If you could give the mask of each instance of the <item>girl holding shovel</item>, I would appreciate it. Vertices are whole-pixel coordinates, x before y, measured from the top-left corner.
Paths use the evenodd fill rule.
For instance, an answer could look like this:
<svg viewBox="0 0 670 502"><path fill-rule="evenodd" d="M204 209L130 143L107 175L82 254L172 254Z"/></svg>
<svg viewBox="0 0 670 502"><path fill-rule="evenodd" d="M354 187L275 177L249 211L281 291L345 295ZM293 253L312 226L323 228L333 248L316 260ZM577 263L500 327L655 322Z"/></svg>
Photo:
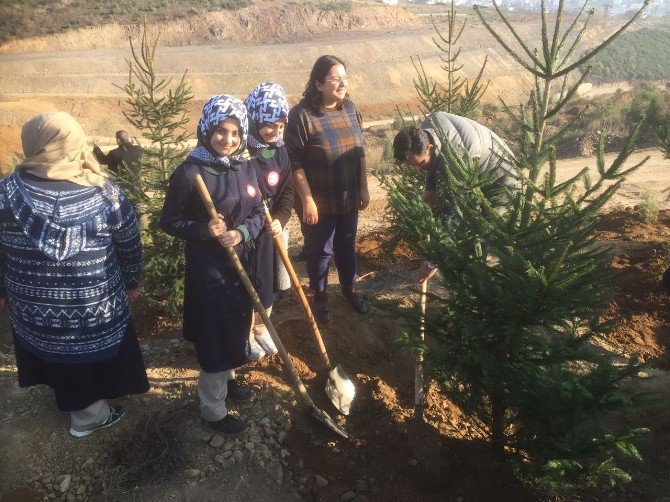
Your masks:
<svg viewBox="0 0 670 502"><path fill-rule="evenodd" d="M267 82L259 85L250 93L245 102L249 116L249 133L248 150L252 158L250 164L256 172L258 185L272 217L272 223L266 222L266 228L261 230L256 242L257 254L254 273L255 287L266 310L270 314L275 294L290 289L290 279L279 257L275 257L273 235L281 235L285 247L287 247L288 233L285 226L291 215L294 196L294 187L287 150L283 140L283 133L287 120L289 108L283 88L275 83ZM253 329L255 337L250 340L251 351L249 355L250 359L259 359L265 355L277 354L277 350L265 325L256 312Z"/></svg>
<svg viewBox="0 0 670 502"><path fill-rule="evenodd" d="M253 263L253 243L264 223L264 210L254 171L242 156L246 146L248 126L247 111L242 101L227 95L212 96L205 104L197 129L198 145L174 172L171 177L159 225L163 231L186 241L185 256L184 320L183 333L185 338L194 343L200 368L198 388L202 426L227 437L242 435L247 425L228 414L225 401L250 402L254 393L236 380L234 369L248 361L245 352L252 321L253 307L248 294L224 248L232 246L246 269ZM197 173L202 177L219 215L219 219L211 219L198 194L195 179Z"/></svg>

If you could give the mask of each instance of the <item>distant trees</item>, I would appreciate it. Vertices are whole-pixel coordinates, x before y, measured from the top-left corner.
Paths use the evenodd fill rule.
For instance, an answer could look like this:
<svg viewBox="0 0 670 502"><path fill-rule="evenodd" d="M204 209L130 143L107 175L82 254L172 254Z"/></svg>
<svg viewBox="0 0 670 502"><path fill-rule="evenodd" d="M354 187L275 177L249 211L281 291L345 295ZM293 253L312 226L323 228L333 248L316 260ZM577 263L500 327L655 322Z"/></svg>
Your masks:
<svg viewBox="0 0 670 502"><path fill-rule="evenodd" d="M625 80L670 80L670 51L663 50L670 45L670 33L667 29L645 28L633 32L624 34L606 49L594 57L591 63L592 69L588 80L596 82L613 82Z"/></svg>

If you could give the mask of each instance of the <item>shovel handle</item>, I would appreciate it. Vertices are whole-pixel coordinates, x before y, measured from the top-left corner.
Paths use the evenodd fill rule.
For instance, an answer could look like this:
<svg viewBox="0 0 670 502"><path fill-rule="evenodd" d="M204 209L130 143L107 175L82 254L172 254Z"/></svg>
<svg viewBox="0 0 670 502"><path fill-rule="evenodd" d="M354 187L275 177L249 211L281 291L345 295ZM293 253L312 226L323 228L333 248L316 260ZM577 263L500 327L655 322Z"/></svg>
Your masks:
<svg viewBox="0 0 670 502"><path fill-rule="evenodd" d="M316 408L297 372L283 344L280 339L272 322L245 270L237 254L232 247L225 247L226 250L237 272L245 287L271 336L288 371L291 382L292 382L294 391L307 407L314 409ZM218 219L218 215L208 190L200 174L196 172L195 177L196 185L201 198L209 214L211 219Z"/></svg>
<svg viewBox="0 0 670 502"><path fill-rule="evenodd" d="M325 346L316 321L311 310L309 303L306 297L301 284L286 250L278 234L273 234L273 240L283 262L290 276L293 287L299 298L303 309L306 315L322 361L327 370L330 371L332 368ZM273 219L265 201L263 201L267 221L272 223Z"/></svg>
<svg viewBox="0 0 670 502"><path fill-rule="evenodd" d="M415 367L415 418L422 421L423 419L424 397L423 384L424 386L423 361L423 355L420 351L416 356ZM418 333L419 342L423 342L425 337L425 318L426 308L427 286L428 280L425 280L421 285L420 308L419 335Z"/></svg>

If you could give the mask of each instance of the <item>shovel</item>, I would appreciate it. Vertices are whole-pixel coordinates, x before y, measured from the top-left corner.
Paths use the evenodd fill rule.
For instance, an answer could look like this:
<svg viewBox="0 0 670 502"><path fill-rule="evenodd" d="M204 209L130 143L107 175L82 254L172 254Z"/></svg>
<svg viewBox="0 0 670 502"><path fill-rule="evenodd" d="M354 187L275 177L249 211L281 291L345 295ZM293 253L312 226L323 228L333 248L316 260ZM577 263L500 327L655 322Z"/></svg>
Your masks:
<svg viewBox="0 0 670 502"><path fill-rule="evenodd" d="M406 424L409 443L414 455L424 471L422 482L429 484L434 483L436 479L444 479L444 476L451 471L443 456L436 447L440 439L439 433L424 420L424 389L423 352L418 352L415 360L414 397L414 416L408 419ZM420 307L420 315L418 341L423 342L425 338L426 305L428 278L421 284Z"/></svg>
<svg viewBox="0 0 670 502"><path fill-rule="evenodd" d="M256 310L260 315L273 340L284 363L293 389L296 396L309 411L312 416L323 423L335 432L345 438L349 437L345 429L332 419L327 413L316 406L308 394L306 389L295 369L290 357L280 339L274 326L250 280L237 254L232 247L225 247L226 251L254 304ZM218 219L218 215L207 188L200 174L196 173L195 180L201 198L207 209L211 219Z"/></svg>
<svg viewBox="0 0 670 502"><path fill-rule="evenodd" d="M329 358L319 329L301 285L293 267L287 252L278 234L273 236L274 242L284 264L290 276L292 284L299 298L304 311L306 315L320 355L322 362L328 373L328 379L325 388L326 394L338 411L345 415L349 415L351 406L355 396L355 386L339 363L334 369ZM266 203L264 202L266 218L271 224L273 221Z"/></svg>
<svg viewBox="0 0 670 502"><path fill-rule="evenodd" d="M423 422L424 400L424 396L423 353L419 352L416 356L415 367L415 388L414 411L414 419L418 422ZM420 315L418 339L423 344L425 337L425 327L426 303L428 278L421 283L420 308Z"/></svg>

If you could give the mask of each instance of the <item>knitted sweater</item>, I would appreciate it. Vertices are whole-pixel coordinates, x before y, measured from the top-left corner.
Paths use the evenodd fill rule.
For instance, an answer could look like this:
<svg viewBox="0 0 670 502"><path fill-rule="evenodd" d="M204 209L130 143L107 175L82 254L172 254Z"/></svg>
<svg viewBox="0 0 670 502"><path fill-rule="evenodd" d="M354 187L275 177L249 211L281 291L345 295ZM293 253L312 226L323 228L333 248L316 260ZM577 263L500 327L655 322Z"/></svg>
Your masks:
<svg viewBox="0 0 670 502"><path fill-rule="evenodd" d="M8 298L12 328L22 346L45 361L63 363L82 363L107 359L116 356L129 319L127 291L138 287L141 271L141 248L138 225L131 204L117 185L107 182L103 188L83 187L65 191L57 191L24 183L19 173L0 180L0 297Z"/></svg>

